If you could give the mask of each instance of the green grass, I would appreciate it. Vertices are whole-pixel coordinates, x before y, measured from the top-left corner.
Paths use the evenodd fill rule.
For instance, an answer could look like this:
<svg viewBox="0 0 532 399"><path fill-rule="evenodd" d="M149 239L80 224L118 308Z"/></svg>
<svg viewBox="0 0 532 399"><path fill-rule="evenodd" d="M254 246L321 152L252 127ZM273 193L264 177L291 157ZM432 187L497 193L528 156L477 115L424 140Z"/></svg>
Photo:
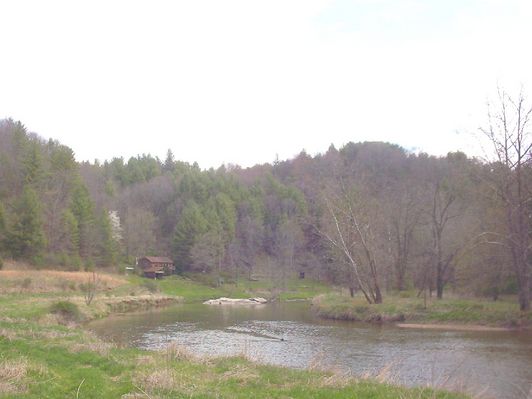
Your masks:
<svg viewBox="0 0 532 399"><path fill-rule="evenodd" d="M130 276L129 281L132 286L124 289L133 291L137 288L143 288L147 280L157 286L157 290L163 294L182 297L186 303L202 301L223 296L231 296L237 298L244 298L247 294L241 290L233 289L233 286L212 287L192 280L188 278L184 278L179 276L170 276L160 280L148 280L144 278L136 276Z"/></svg>
<svg viewBox="0 0 532 399"><path fill-rule="evenodd" d="M236 282L226 283L219 287L215 286L214 277L210 275L190 275L189 277L173 276L166 277L161 280L149 280L136 276L129 276L130 287L123 287L116 291L124 294L137 288L143 288L147 281L154 285L158 291L164 294L182 297L186 303L198 302L221 297L244 298L256 296L262 296L268 298L277 297L281 300L293 300L298 299L309 300L319 294L332 291L331 286L309 279L289 279L284 282L284 288L280 289L273 288L279 283L268 279L264 279L257 281L251 281L247 279L240 279Z"/></svg>
<svg viewBox="0 0 532 399"><path fill-rule="evenodd" d="M352 298L336 293L316 297L313 301L313 306L319 315L326 318L349 320L370 321L378 321L378 316L385 321L389 319L395 321L403 318L407 322L475 324L481 325L513 327L518 326L527 326L532 324L532 312L521 312L515 300L507 300L493 301L478 299L445 298L441 300L433 298L428 300L426 308L422 298L398 296L389 296L384 298L384 303L370 305L361 297Z"/></svg>

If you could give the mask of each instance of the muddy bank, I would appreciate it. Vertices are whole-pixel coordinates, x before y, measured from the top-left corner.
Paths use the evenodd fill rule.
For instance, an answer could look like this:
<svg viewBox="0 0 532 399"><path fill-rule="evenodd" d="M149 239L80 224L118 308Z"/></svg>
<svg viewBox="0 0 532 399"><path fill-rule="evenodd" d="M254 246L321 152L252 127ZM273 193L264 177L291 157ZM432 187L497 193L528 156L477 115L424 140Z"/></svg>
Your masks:
<svg viewBox="0 0 532 399"><path fill-rule="evenodd" d="M450 324L432 324L410 323L397 323L396 326L401 328L422 329L440 330L461 331L509 331L514 330L514 328L506 327L494 327L479 325Z"/></svg>

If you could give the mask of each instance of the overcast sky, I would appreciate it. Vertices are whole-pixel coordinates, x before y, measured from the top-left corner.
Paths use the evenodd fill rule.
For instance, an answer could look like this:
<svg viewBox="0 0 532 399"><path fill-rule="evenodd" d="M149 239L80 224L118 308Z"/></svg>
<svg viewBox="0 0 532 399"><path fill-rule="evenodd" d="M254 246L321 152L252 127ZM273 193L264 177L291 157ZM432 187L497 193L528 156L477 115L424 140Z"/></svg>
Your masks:
<svg viewBox="0 0 532 399"><path fill-rule="evenodd" d="M303 149L312 154L325 151L332 142L338 147L350 141L382 140L400 144L407 148L440 154L459 149L475 155L477 143L470 134L485 121L485 102L499 84L514 90L523 84L532 98L532 0L365 0L171 1L49 1L0 0L0 117L12 117L46 138L55 138L73 148L79 161L149 153L164 158L167 148L173 149L176 159L199 163L204 168L232 162L245 166L293 157Z"/></svg>

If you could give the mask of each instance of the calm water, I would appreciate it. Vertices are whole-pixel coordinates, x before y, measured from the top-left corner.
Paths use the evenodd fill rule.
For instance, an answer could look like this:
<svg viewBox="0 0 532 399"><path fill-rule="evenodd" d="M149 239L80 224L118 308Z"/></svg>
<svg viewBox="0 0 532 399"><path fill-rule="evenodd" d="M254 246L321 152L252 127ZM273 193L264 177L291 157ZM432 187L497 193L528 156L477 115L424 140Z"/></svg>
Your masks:
<svg viewBox="0 0 532 399"><path fill-rule="evenodd" d="M454 389L458 387L487 398L532 398L532 334L528 332L463 332L402 329L390 326L376 326L346 322L327 321L315 317L307 303L284 303L250 307L194 305L181 305L154 311L116 316L91 323L89 327L105 339L149 349L160 348L171 342L175 342L198 354L219 355L245 354L260 362L299 368L304 368L317 363L324 367L332 367L358 375L376 375L385 368L389 370L386 375L398 383L408 385L427 385Z"/></svg>

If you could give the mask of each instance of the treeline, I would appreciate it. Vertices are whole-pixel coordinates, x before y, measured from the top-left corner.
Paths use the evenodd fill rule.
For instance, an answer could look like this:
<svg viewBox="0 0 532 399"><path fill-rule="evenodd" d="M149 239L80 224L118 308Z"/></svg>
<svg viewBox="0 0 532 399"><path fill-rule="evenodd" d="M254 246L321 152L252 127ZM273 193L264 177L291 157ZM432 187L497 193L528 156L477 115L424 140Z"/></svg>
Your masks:
<svg viewBox="0 0 532 399"><path fill-rule="evenodd" d="M26 259L36 264L53 263L75 268L90 267L95 264L102 265L116 262L119 255L119 244L113 236L111 214L104 208L96 206L80 174L80 169L71 149L53 140L46 141L34 134L30 134L21 123L3 119L0 123L0 249L4 255L17 259Z"/></svg>
<svg viewBox="0 0 532 399"><path fill-rule="evenodd" d="M72 150L52 140L47 141L27 132L21 123L5 120L0 123L0 243L4 257L22 258L41 264L59 264L75 268L133 263L136 256L167 255L174 259L179 272L205 272L227 277L261 275L273 278L281 289L286 278L301 273L348 287L353 293L360 291L371 304L381 302L384 292L410 289L442 298L445 289L497 299L500 294L518 294L521 308L528 309L530 301L532 182L530 148L521 148L517 158L495 158L493 162L479 161L458 152L442 157L411 153L398 146L379 142L350 143L337 150L332 144L327 152L311 157L303 151L295 159L243 169L234 165L207 170L175 160L170 150L164 160L147 155L101 163L76 163ZM528 138L522 129L523 146ZM506 148L507 155L516 149Z"/></svg>

